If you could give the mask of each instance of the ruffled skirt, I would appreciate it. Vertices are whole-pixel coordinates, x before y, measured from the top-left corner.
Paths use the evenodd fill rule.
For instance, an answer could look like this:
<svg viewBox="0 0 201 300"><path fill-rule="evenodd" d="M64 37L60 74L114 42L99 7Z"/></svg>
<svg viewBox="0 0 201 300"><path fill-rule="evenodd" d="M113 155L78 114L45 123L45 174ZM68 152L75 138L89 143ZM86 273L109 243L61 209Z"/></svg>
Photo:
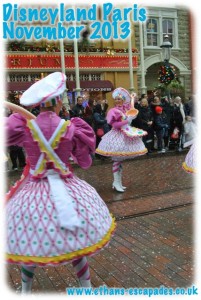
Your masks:
<svg viewBox="0 0 201 300"><path fill-rule="evenodd" d="M185 171L189 173L195 173L196 171L196 164L195 160L196 154L196 148L195 144L193 144L190 149L186 156L185 161L182 166Z"/></svg>
<svg viewBox="0 0 201 300"><path fill-rule="evenodd" d="M73 231L68 230L59 226L58 217L54 203L50 195L50 187L47 178L35 181L29 179L22 188L11 197L7 204L6 217L7 243L7 259L8 263L35 265L43 266L46 265L56 265L65 263L86 255L91 255L104 247L109 241L115 228L115 222L109 212L107 207L94 188L84 181L75 176L71 178L64 179L65 187L67 191L71 196L74 207L81 221L82 227L77 228Z"/></svg>
<svg viewBox="0 0 201 300"><path fill-rule="evenodd" d="M147 149L146 149L141 137L137 136L133 137L128 137L125 133L120 130L111 129L108 133L104 135L96 150L96 153L105 156L113 157L111 158L115 161L121 161L129 158L133 158L137 156L142 155L147 153Z"/></svg>

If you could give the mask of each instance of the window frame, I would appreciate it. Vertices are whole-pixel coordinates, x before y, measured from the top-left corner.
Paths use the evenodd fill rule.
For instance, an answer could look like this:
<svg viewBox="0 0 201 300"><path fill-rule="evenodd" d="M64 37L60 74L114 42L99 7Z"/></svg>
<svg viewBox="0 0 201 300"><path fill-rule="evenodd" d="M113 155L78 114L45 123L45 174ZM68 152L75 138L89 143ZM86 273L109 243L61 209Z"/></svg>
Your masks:
<svg viewBox="0 0 201 300"><path fill-rule="evenodd" d="M146 24L146 41L148 41L148 35L156 37L157 46L156 44L156 46L154 45L147 45L148 47L157 47L159 38L159 23L157 18L150 18L147 20L151 20L151 21L147 27L147 21ZM152 27L149 32L147 29L147 28L150 24L154 24L153 20L154 21L156 21L156 26L157 28L156 29L158 30L154 31L153 31Z"/></svg>
<svg viewBox="0 0 201 300"><path fill-rule="evenodd" d="M166 20L170 20L172 23L172 27L173 33L171 34L172 36L172 41L173 49L178 49L179 47L178 34L178 19L177 10L175 9L157 9L153 9L149 8L151 9L147 9L147 21L143 24L144 28L143 27L144 39L144 48L147 49L159 49L161 44L163 43L163 37L165 34L163 31L163 21ZM150 32L147 32L147 22L150 19L155 19L157 20L158 28L158 36L157 40L158 44L157 46L147 45L147 36Z"/></svg>

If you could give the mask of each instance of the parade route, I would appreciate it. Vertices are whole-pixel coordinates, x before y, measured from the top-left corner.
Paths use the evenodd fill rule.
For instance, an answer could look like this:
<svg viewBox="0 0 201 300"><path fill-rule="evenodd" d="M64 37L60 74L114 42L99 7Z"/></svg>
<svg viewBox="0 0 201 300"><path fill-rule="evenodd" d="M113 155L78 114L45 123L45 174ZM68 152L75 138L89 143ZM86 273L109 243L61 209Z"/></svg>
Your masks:
<svg viewBox="0 0 201 300"><path fill-rule="evenodd" d="M117 229L108 247L103 250L97 255L89 258L89 262L91 273L91 279L93 287L97 287L105 285L109 287L122 287L126 288L133 287L158 287L162 285L173 288L180 287L188 287L193 284L195 271L194 260L195 247L193 237L194 214L193 210L195 205L194 193L195 189L193 175L185 173L181 167L186 154L186 151L180 153L173 152L160 155L150 155L123 162L123 184L128 187L125 193L119 193L112 190L112 168L111 161L96 161L90 169L83 170L73 165L75 174L81 179L85 180L95 188L106 203L111 213L117 218ZM79 287L72 265L68 264L57 268L49 267L36 269L32 293L65 293L65 289L72 286ZM15 292L19 293L21 288L20 268L15 265L6 267L7 272L6 281L9 287ZM21 174L17 172L8 174L9 183Z"/></svg>

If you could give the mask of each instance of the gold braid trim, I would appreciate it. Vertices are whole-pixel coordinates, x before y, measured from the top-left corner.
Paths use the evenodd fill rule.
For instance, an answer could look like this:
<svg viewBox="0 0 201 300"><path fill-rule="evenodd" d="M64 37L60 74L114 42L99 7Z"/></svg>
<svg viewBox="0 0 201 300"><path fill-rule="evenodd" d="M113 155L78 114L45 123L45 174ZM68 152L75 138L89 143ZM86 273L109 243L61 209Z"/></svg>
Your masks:
<svg viewBox="0 0 201 300"><path fill-rule="evenodd" d="M78 257L84 256L87 255L91 255L102 248L108 243L111 238L116 226L115 218L113 216L112 219L112 223L109 230L108 231L101 241L100 241L94 245L87 247L83 249L68 253L53 257L47 257L27 256L8 254L6 254L6 258L8 262L18 263L20 262L30 264L30 263L47 264L58 264L66 261L70 261Z"/></svg>
<svg viewBox="0 0 201 300"><path fill-rule="evenodd" d="M194 168L189 167L186 163L187 162L183 162L182 166L185 171L189 173L196 173L196 169Z"/></svg>
<svg viewBox="0 0 201 300"><path fill-rule="evenodd" d="M95 152L104 156L104 155L107 156L120 156L124 157L123 156L127 157L135 155L139 155L147 153L147 149L145 148L144 150L136 152L129 152L131 153L123 152L107 152L100 150L97 148Z"/></svg>

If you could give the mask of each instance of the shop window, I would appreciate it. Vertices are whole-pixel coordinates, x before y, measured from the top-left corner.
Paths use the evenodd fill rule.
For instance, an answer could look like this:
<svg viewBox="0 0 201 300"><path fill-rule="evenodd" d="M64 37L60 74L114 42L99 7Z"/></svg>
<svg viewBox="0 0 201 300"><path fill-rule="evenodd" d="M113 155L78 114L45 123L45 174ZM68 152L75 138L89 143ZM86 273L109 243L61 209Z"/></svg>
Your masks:
<svg viewBox="0 0 201 300"><path fill-rule="evenodd" d="M85 81L87 80L88 82L89 78L89 74L81 74L80 76L80 80Z"/></svg>
<svg viewBox="0 0 201 300"><path fill-rule="evenodd" d="M36 77L38 79L42 78L40 76L40 74L13 74L12 73L8 75L8 82L24 82L35 81Z"/></svg>
<svg viewBox="0 0 201 300"><path fill-rule="evenodd" d="M91 74L91 80L93 81L97 80L101 80L101 75L99 74Z"/></svg>
<svg viewBox="0 0 201 300"><path fill-rule="evenodd" d="M67 81L71 81L72 79L72 74L66 74Z"/></svg>
<svg viewBox="0 0 201 300"><path fill-rule="evenodd" d="M29 81L29 77L28 74L22 74L22 81L27 82Z"/></svg>
<svg viewBox="0 0 201 300"><path fill-rule="evenodd" d="M9 82L15 82L16 80L16 74L10 74L9 77Z"/></svg>
<svg viewBox="0 0 201 300"><path fill-rule="evenodd" d="M30 74L30 78L31 80L29 81L35 81L37 79L41 79L41 75L39 74Z"/></svg>
<svg viewBox="0 0 201 300"><path fill-rule="evenodd" d="M89 74L80 74L80 80L83 81L92 81L101 80L101 74L93 74L87 73ZM74 80L75 81L76 79L76 75L74 74L73 75L72 73L71 78L74 78L70 80Z"/></svg>

